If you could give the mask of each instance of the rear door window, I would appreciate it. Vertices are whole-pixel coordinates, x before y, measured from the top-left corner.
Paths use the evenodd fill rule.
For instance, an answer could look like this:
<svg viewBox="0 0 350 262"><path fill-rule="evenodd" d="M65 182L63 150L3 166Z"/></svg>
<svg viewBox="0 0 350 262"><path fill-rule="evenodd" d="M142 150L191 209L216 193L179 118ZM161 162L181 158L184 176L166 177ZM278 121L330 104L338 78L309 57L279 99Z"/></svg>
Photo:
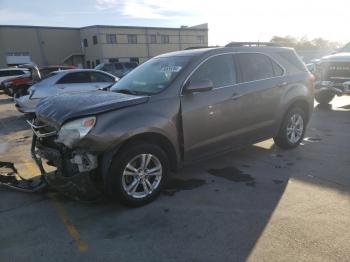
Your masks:
<svg viewBox="0 0 350 262"><path fill-rule="evenodd" d="M5 71L0 71L0 77L11 76L21 75L25 74L25 72L21 70L7 70L9 71L3 70Z"/></svg>
<svg viewBox="0 0 350 262"><path fill-rule="evenodd" d="M238 79L239 77L239 82L247 82L265 79L271 78L283 74L283 69L277 64L273 61L267 56L263 54L251 53L247 53L245 54L236 54L235 57L236 62L239 68L240 73Z"/></svg>
<svg viewBox="0 0 350 262"><path fill-rule="evenodd" d="M97 72L91 72L90 75L91 82L114 82L114 79L111 77L105 74Z"/></svg>
<svg viewBox="0 0 350 262"><path fill-rule="evenodd" d="M230 54L223 55L219 55L211 58L202 64L194 73L189 80L192 82L203 80L210 80L214 83L214 88L216 88L233 85L236 83L236 75L233 60L233 56Z"/></svg>
<svg viewBox="0 0 350 262"><path fill-rule="evenodd" d="M89 72L75 72L73 73L69 73L61 78L58 82L58 84L65 84L82 83L89 83L90 81L90 77Z"/></svg>
<svg viewBox="0 0 350 262"><path fill-rule="evenodd" d="M278 65L275 61L271 60L273 66L274 76L282 76L284 74L284 70L282 69L280 65Z"/></svg>

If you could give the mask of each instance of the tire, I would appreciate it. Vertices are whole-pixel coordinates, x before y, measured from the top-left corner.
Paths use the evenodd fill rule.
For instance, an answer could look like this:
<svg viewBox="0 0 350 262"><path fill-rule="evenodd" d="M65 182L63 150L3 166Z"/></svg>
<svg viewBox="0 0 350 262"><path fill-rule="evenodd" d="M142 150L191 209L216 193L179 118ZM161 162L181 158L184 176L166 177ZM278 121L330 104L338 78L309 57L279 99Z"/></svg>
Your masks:
<svg viewBox="0 0 350 262"><path fill-rule="evenodd" d="M6 87L5 86L4 90L3 90L6 95L10 96L9 89Z"/></svg>
<svg viewBox="0 0 350 262"><path fill-rule="evenodd" d="M115 156L109 171L105 179L105 190L112 198L117 200L122 204L128 206L135 207L144 205L154 200L159 194L161 190L166 183L169 171L169 161L167 156L163 149L154 144L149 144L143 143L141 144L133 144L127 147ZM149 158L149 163L145 168L141 168L143 156L147 156L143 159L147 162ZM160 165L160 171L155 171L151 174L151 170L158 170ZM150 192L147 193L145 186ZM129 192L126 188L130 188ZM137 184L137 186L131 186Z"/></svg>
<svg viewBox="0 0 350 262"><path fill-rule="evenodd" d="M281 148L285 149L289 149L297 147L300 144L304 137L305 133L307 120L306 119L306 113L299 107L293 107L288 111L283 120L279 131L277 135L273 138L276 145Z"/></svg>
<svg viewBox="0 0 350 262"><path fill-rule="evenodd" d="M334 97L336 95L330 90L324 90L317 92L315 95L315 100L321 105L326 105L330 103Z"/></svg>

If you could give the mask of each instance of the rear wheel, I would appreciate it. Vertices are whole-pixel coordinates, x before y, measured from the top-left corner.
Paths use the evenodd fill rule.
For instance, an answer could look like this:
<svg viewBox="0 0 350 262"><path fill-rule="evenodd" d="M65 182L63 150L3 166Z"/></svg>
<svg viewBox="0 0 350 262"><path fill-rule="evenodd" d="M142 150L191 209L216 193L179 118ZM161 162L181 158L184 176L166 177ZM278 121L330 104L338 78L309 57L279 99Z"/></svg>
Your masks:
<svg viewBox="0 0 350 262"><path fill-rule="evenodd" d="M116 155L111 167L105 183L106 191L114 198L123 204L129 206L140 206L148 203L156 198L165 183L167 179L169 167L168 158L164 151L159 146L151 144L135 144L137 145L132 145Z"/></svg>
<svg viewBox="0 0 350 262"><path fill-rule="evenodd" d="M315 99L318 103L322 105L326 105L330 103L334 97L336 95L330 90L321 90L315 94Z"/></svg>
<svg viewBox="0 0 350 262"><path fill-rule="evenodd" d="M305 133L306 127L306 115L304 111L298 107L294 107L288 112L283 120L281 127L277 135L274 139L275 144L280 147L286 149L294 148L298 146L303 139Z"/></svg>

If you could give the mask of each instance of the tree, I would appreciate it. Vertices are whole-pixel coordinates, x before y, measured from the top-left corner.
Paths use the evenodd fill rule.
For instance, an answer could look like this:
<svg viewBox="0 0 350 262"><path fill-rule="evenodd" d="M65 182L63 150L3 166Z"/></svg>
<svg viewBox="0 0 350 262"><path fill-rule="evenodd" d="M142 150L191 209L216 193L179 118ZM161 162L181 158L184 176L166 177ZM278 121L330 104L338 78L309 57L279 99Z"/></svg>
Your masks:
<svg viewBox="0 0 350 262"><path fill-rule="evenodd" d="M302 38L298 38L291 36L287 36L283 37L279 36L273 36L271 40L270 39L271 42L279 44L283 46L295 48L297 51L314 50L332 51L340 47L340 43L327 40L326 40L322 38L315 38L311 40L308 39L307 36L301 37Z"/></svg>

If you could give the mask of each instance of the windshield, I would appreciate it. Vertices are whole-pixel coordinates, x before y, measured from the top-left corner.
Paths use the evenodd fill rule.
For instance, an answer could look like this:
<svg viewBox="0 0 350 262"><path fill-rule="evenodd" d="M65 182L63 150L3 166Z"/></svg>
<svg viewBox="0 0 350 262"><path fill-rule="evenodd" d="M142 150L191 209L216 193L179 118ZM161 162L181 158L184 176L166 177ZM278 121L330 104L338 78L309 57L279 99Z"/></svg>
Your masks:
<svg viewBox="0 0 350 262"><path fill-rule="evenodd" d="M126 63L124 64L127 69L133 69L137 67L137 64L135 63Z"/></svg>
<svg viewBox="0 0 350 262"><path fill-rule="evenodd" d="M102 68L103 68L105 64L100 64L98 65L93 69L98 70L102 70Z"/></svg>
<svg viewBox="0 0 350 262"><path fill-rule="evenodd" d="M173 57L156 58L152 59L141 65L137 67L118 82L112 86L111 91L118 92L129 91L130 93L141 94L153 94L158 93L162 91L167 88L181 71L188 63L191 57L177 57L173 56Z"/></svg>
<svg viewBox="0 0 350 262"><path fill-rule="evenodd" d="M45 74L42 78L41 80L44 80L51 77L56 75L58 72L50 72L52 73Z"/></svg>
<svg viewBox="0 0 350 262"><path fill-rule="evenodd" d="M350 52L350 43L349 43L343 47L341 51L344 52Z"/></svg>

